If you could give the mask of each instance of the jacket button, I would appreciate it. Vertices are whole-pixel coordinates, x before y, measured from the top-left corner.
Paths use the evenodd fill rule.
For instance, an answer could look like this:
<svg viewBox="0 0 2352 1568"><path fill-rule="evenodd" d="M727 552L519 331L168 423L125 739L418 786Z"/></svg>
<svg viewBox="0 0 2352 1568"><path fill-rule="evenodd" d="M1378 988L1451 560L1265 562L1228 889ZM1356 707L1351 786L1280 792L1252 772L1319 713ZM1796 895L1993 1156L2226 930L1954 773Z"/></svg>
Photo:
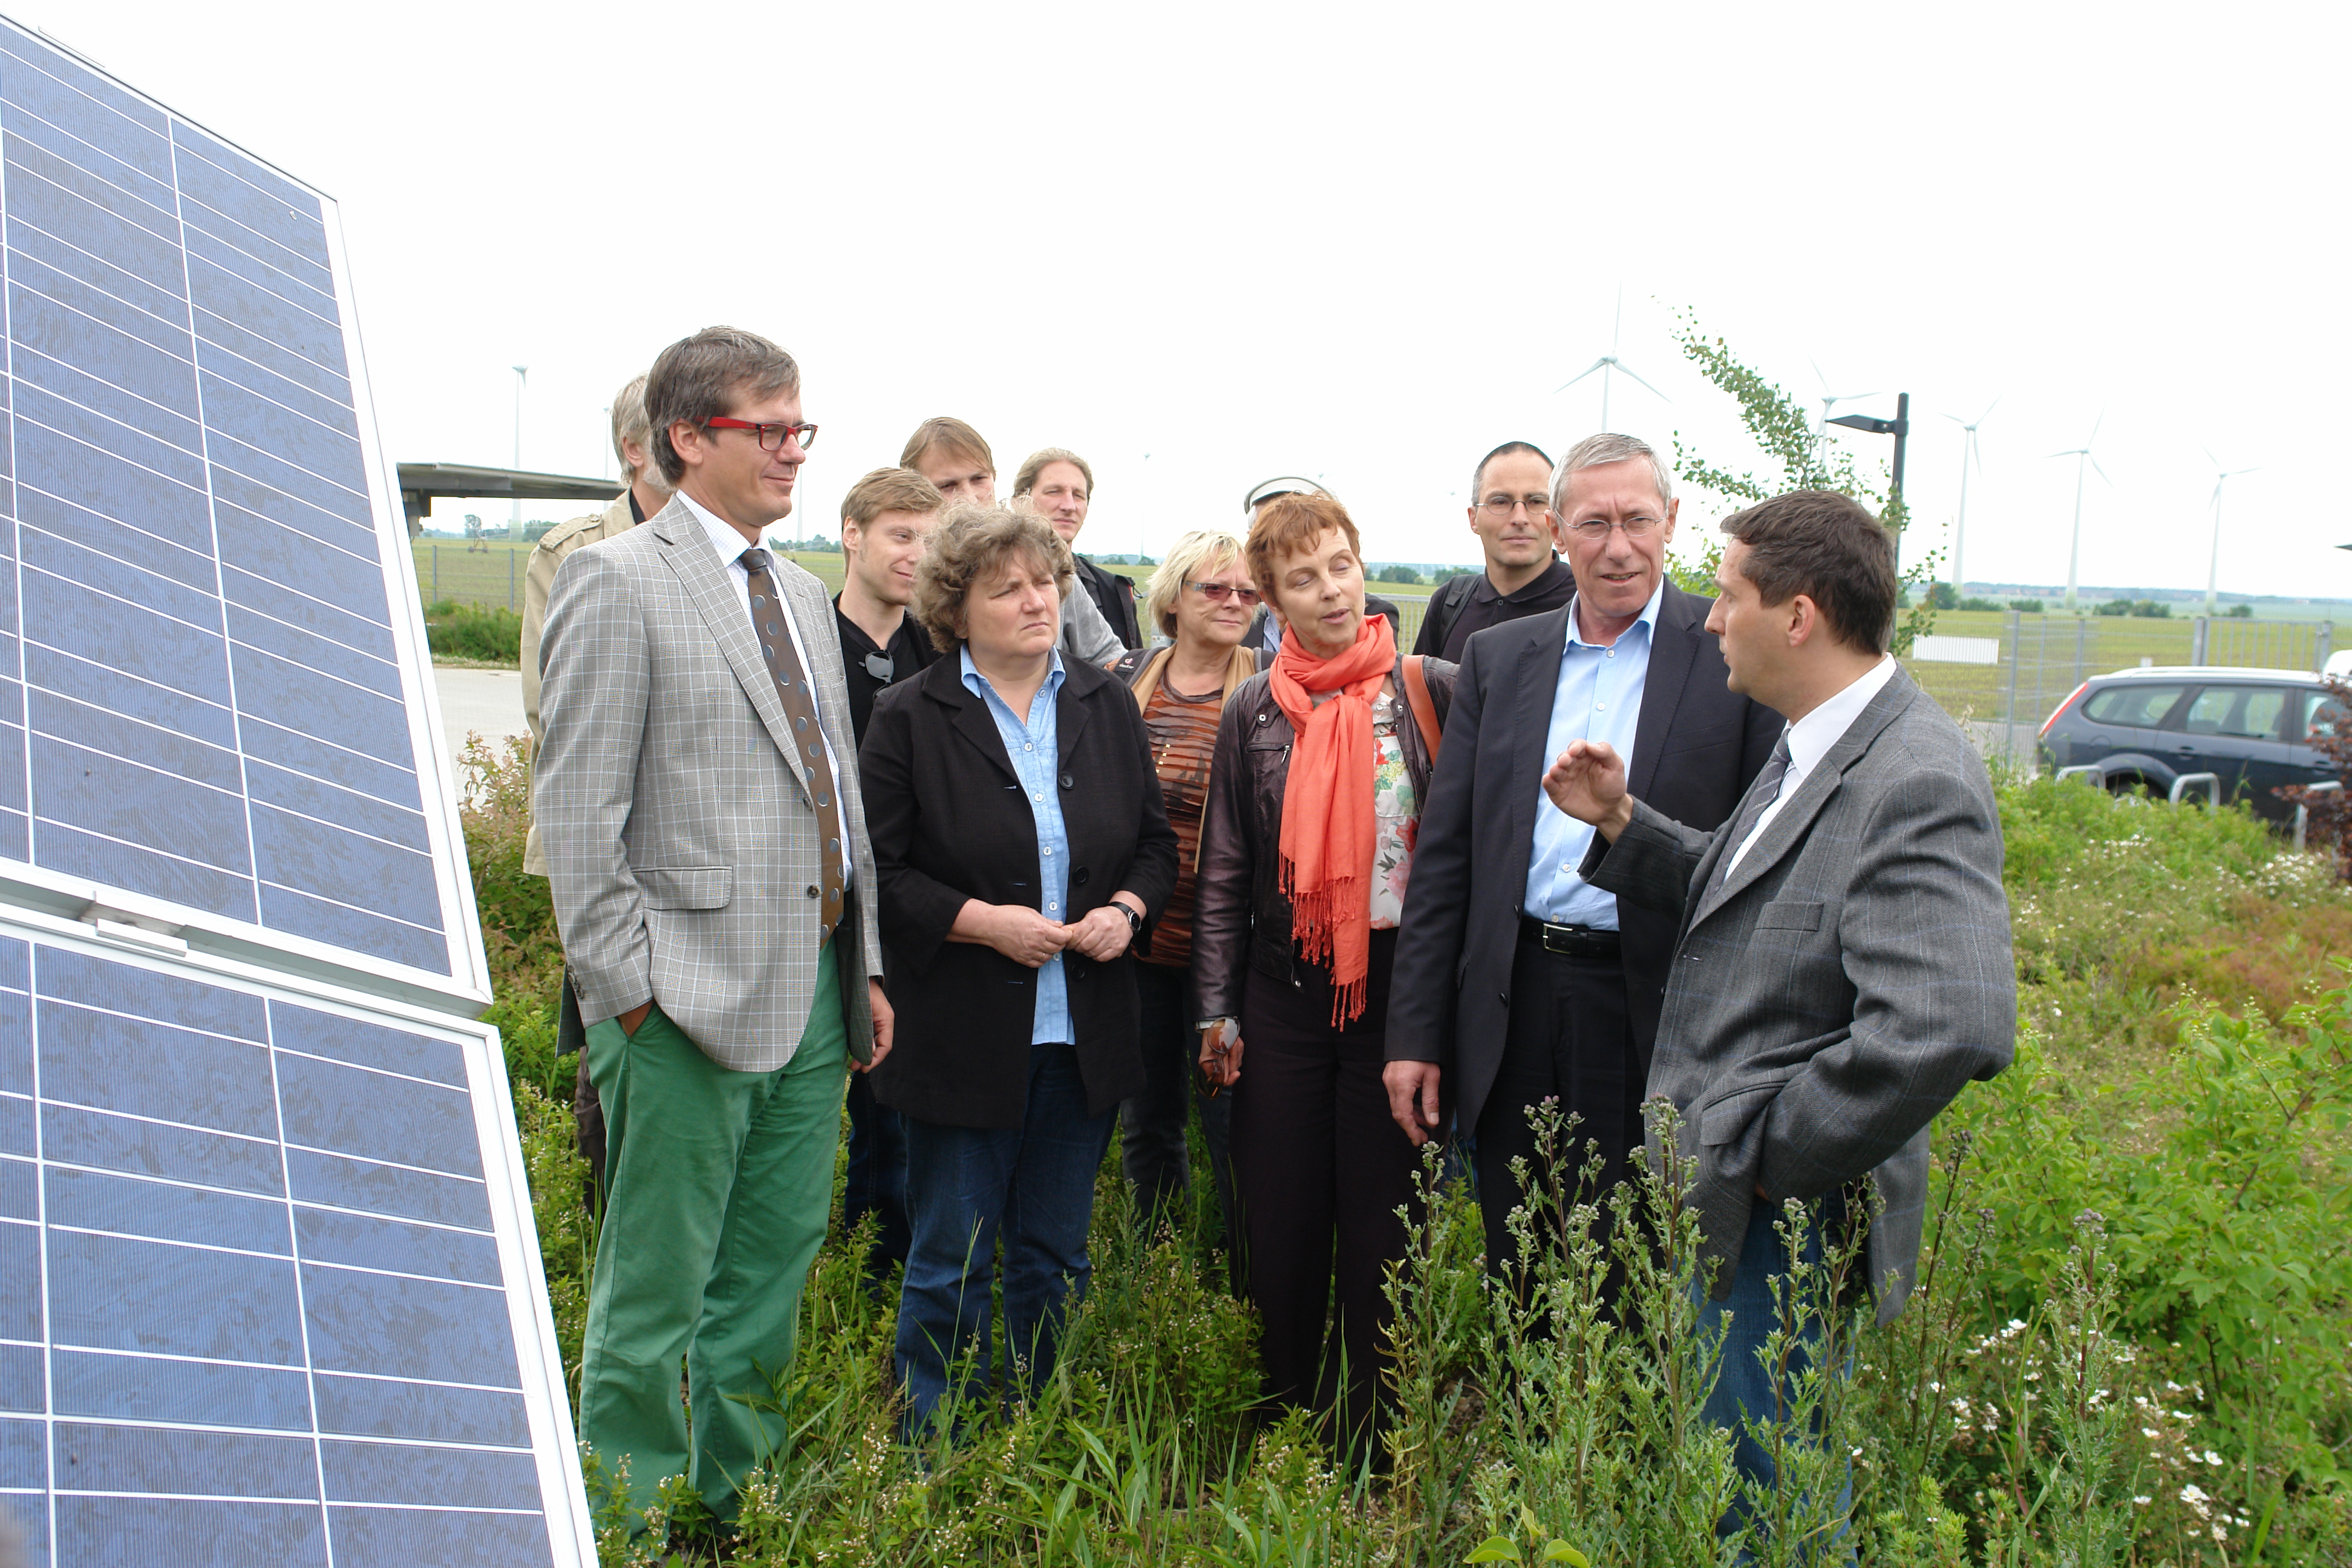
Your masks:
<svg viewBox="0 0 2352 1568"><path fill-rule="evenodd" d="M1088 879L1089 874L1088 868L1082 867L1076 869L1073 874L1073 884L1078 886L1084 886Z"/></svg>
<svg viewBox="0 0 2352 1568"><path fill-rule="evenodd" d="M1067 790L1075 787L1075 778L1070 773L1065 773L1060 775L1059 783L1061 788Z"/></svg>
<svg viewBox="0 0 2352 1568"><path fill-rule="evenodd" d="M1509 1005L1507 992L1498 992L1498 1003L1507 1008Z"/></svg>
<svg viewBox="0 0 2352 1568"><path fill-rule="evenodd" d="M820 889L814 885L809 885L803 889L806 897L813 899L820 897Z"/></svg>

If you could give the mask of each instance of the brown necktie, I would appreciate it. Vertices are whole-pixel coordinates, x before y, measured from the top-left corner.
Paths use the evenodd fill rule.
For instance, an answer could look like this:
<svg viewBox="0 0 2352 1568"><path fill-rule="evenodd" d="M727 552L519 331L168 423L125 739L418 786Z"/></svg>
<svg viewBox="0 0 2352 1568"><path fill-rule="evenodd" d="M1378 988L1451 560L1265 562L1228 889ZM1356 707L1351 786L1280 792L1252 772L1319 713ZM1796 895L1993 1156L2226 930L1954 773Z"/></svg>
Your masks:
<svg viewBox="0 0 2352 1568"><path fill-rule="evenodd" d="M765 548L747 548L739 558L751 575L752 621L765 660L776 683L795 744L801 745L823 843L821 879L823 903L818 937L822 947L840 921L844 910L844 861L840 820L834 777L811 687L785 621L787 612Z"/></svg>

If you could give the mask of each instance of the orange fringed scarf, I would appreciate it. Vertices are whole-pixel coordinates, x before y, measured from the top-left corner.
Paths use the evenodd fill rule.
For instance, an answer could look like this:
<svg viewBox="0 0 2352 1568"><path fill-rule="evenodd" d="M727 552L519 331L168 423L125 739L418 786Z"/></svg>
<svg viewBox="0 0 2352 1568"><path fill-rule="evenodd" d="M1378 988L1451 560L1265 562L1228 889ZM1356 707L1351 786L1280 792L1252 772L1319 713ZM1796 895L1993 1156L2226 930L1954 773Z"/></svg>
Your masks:
<svg viewBox="0 0 2352 1568"><path fill-rule="evenodd" d="M1279 847L1279 887L1293 907L1293 938L1306 960L1330 964L1334 994L1333 1026L1343 1027L1365 1011L1370 946L1370 895L1375 845L1371 703L1395 667L1395 638L1386 616L1366 616L1353 647L1328 661L1307 653L1296 635L1286 637L1270 672L1270 690L1297 733L1287 771ZM1337 691L1338 695L1318 707L1309 694Z"/></svg>

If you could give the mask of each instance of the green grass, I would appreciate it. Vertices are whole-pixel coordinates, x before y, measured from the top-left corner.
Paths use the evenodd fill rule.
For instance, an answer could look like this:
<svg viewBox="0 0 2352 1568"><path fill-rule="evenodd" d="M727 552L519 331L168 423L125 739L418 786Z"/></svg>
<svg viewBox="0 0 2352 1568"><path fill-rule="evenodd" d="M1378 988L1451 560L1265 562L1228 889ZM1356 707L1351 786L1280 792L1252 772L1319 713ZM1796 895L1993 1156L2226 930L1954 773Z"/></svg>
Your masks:
<svg viewBox="0 0 2352 1568"><path fill-rule="evenodd" d="M2177 808L2006 775L1999 783L2021 987L2020 1058L2008 1074L1966 1091L1943 1121L1923 1289L1891 1331L1858 1331L1852 1387L1812 1391L1837 1448L1855 1457L1855 1538L1867 1564L2352 1563L2352 1002L2335 956L2352 951L2352 899L2316 857L2294 857L2243 813ZM1200 1183L1192 1212L1171 1233L1139 1236L1113 1152L1097 1186L1094 1296L1073 1318L1061 1373L1032 1403L984 1417L965 1447L916 1452L894 1442L889 1306L859 1288L863 1237L832 1237L808 1285L799 1361L777 1395L793 1413L792 1450L750 1489L739 1563L1454 1563L1499 1536L1526 1558L1555 1538L1604 1563L1718 1563L1708 1521L1724 1479L1714 1436L1669 1423L1657 1378L1706 1373L1670 1273L1646 1285L1643 1339L1609 1329L1591 1291L1603 1255L1584 1212L1571 1264L1539 1270L1534 1319L1480 1291L1476 1214L1460 1190L1440 1192L1397 1279L1399 1415L1385 1477L1348 1469L1299 1423L1255 1416L1254 1322L1224 1292L1213 1202ZM560 962L543 882L519 875L526 779L515 751L467 757L478 782L466 826L561 1346L574 1380L594 1234L571 1146L570 1063L554 1058L551 1000ZM625 1543L631 1509L591 1465L608 1563L645 1561ZM672 1483L661 1519L691 1522L695 1505ZM646 1507L660 1478L630 1477L635 1509Z"/></svg>

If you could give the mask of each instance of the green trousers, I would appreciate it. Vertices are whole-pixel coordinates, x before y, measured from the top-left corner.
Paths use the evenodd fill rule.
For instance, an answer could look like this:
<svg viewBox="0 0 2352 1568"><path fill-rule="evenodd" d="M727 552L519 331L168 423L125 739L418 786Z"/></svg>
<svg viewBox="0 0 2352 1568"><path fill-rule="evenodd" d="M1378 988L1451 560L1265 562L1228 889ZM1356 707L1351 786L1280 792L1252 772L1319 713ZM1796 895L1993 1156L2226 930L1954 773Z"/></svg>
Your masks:
<svg viewBox="0 0 2352 1568"><path fill-rule="evenodd" d="M826 1234L845 1076L845 1029L836 967L829 951L820 959L814 1004L793 1059L772 1072L734 1072L717 1066L656 1005L632 1037L609 1019L587 1031L589 1066L607 1121L607 1190L583 1349L580 1431L613 1476L625 1455L635 1508L645 1507L661 1478L683 1472L719 1518L734 1517L739 1482L781 1447L786 1429L782 1415L744 1404L742 1395L770 1402L772 1377L789 1368L795 1352L797 1314L808 1270ZM683 1356L692 1415L692 1453L678 1376Z"/></svg>

